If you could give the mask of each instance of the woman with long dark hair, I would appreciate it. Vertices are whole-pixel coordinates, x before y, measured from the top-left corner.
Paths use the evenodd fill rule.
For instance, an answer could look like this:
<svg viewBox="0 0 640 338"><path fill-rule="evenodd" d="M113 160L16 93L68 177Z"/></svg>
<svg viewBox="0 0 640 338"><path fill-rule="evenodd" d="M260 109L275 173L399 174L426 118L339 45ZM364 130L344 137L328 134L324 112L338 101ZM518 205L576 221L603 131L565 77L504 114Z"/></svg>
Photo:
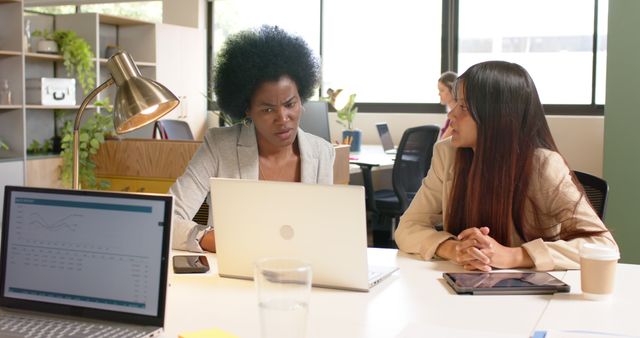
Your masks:
<svg viewBox="0 0 640 338"><path fill-rule="evenodd" d="M499 61L489 61L472 66L458 78L454 90L457 104L450 114L452 136L436 144L431 167L420 189L402 218L395 234L396 242L401 250L412 253L419 253L425 260L437 256L462 264L465 269L489 271L493 268L534 268L538 270L570 269L579 267L579 248L582 243L589 242L616 247L616 242L588 202L582 188L560 154L551 135L535 85L526 70L517 64ZM444 231L436 231L435 225L444 224Z"/></svg>

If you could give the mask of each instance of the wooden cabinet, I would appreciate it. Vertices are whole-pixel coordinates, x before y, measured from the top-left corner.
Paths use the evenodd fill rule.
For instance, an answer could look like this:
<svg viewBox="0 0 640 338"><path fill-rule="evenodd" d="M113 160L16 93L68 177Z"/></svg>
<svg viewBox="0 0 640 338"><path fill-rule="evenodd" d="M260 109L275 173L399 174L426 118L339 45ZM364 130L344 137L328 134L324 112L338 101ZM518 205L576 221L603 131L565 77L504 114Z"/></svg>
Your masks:
<svg viewBox="0 0 640 338"><path fill-rule="evenodd" d="M96 178L111 182L111 190L141 192L167 193L170 187L177 178L182 175L189 161L202 142L193 141L146 140L140 139L126 139L122 140L109 140L104 143L94 158L96 165Z"/></svg>
<svg viewBox="0 0 640 338"><path fill-rule="evenodd" d="M96 165L96 176L100 179L111 181L111 190L141 192L166 193L177 178L183 174L190 160L202 142L195 141L124 139L126 140L108 140L100 149L94 158ZM336 159L334 163L334 184L348 184L349 176L349 146L336 145Z"/></svg>

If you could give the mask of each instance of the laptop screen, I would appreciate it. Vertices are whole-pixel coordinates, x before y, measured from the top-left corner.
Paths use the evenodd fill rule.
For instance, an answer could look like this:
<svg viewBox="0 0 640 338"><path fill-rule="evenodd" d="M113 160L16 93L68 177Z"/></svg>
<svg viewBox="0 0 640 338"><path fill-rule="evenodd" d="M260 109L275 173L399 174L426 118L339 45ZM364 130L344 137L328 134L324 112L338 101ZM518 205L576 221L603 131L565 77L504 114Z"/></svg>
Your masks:
<svg viewBox="0 0 640 338"><path fill-rule="evenodd" d="M394 149L394 145L391 137L387 123L378 123L376 125L380 138L383 148L385 151L392 150Z"/></svg>
<svg viewBox="0 0 640 338"><path fill-rule="evenodd" d="M8 299L61 305L77 308L85 308L157 317L164 314L164 308L172 199L164 195L150 195L36 188L6 187L2 239L2 277L0 281L3 303Z"/></svg>

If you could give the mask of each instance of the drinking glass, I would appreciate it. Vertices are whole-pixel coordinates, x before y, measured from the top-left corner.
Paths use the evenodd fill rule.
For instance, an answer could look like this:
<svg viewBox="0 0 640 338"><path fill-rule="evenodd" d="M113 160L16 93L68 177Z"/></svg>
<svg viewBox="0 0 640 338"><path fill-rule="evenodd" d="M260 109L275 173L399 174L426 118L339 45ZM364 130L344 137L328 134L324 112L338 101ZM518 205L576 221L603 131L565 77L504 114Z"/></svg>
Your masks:
<svg viewBox="0 0 640 338"><path fill-rule="evenodd" d="M308 305L311 287L312 275L311 266L306 262L294 259L284 258L264 258L256 262L254 273L256 288L257 288L261 327L261 338L300 338L306 336Z"/></svg>

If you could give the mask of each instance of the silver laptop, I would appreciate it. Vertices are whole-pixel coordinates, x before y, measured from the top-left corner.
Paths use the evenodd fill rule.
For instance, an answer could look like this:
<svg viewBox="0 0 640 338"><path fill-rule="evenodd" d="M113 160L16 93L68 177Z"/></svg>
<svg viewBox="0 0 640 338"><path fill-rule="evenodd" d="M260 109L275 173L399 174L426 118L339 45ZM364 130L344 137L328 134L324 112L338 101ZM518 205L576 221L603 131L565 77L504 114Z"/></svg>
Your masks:
<svg viewBox="0 0 640 338"><path fill-rule="evenodd" d="M377 123L376 126L384 151L388 154L396 154L397 149L394 145L393 141L390 134L389 128L386 122L381 123Z"/></svg>
<svg viewBox="0 0 640 338"><path fill-rule="evenodd" d="M49 337L152 337L161 334L164 322L173 199L168 195L157 195L5 186L5 192L1 248L0 293L0 337L36 337L41 330Z"/></svg>
<svg viewBox="0 0 640 338"><path fill-rule="evenodd" d="M211 215L216 232L216 245L219 276L251 279L253 275L254 262L261 257L292 257L311 262L314 286L365 291L395 271L397 267L378 267L370 271L367 259L366 217L364 188L360 186L338 185L326 185L264 181L211 178Z"/></svg>

